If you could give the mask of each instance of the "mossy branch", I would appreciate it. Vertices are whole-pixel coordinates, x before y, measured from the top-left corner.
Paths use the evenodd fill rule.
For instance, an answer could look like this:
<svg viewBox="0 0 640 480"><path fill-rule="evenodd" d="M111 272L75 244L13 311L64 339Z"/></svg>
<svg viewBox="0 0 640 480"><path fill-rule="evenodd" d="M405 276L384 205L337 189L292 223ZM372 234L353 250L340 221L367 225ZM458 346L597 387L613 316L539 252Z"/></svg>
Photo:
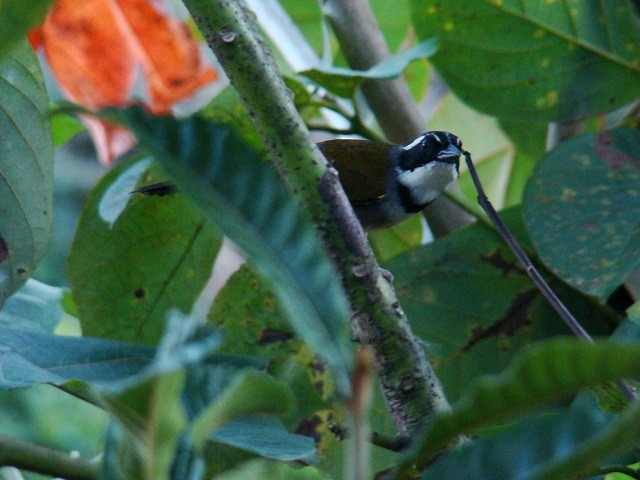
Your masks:
<svg viewBox="0 0 640 480"><path fill-rule="evenodd" d="M312 140L290 97L290 93L281 78L269 49L259 31L250 13L239 0L184 0L185 4L239 94L259 133L270 157L293 192L307 206L340 273L352 307L352 327L360 342L371 346L375 356L374 365L400 435L410 435L418 431L432 414L449 408L440 383L409 327L405 316L390 285L381 275L363 231L342 189L335 171L329 167Z"/></svg>

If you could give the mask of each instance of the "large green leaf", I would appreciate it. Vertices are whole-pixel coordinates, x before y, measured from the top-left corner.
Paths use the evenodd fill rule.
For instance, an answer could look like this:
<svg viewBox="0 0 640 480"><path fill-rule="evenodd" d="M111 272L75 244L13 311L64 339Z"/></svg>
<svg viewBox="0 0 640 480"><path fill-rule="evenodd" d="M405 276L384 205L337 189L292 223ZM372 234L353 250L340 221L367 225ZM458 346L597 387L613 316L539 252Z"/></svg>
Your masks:
<svg viewBox="0 0 640 480"><path fill-rule="evenodd" d="M85 335L156 344L162 335L167 311L173 307L188 312L210 275L212 265L220 245L220 239L201 211L183 195L149 196L130 193L138 186L167 178L150 159L138 157L121 163L104 176L92 192L85 205L68 258L67 269L73 295Z"/></svg>
<svg viewBox="0 0 640 480"><path fill-rule="evenodd" d="M425 343L427 352L450 399L456 398L477 375L498 372L505 368L517 352L529 342L554 335L571 333L542 296L496 232L482 224L477 223L427 245L421 246L398 256L384 266L394 274L397 294L406 312L413 330ZM594 304L556 279L549 278L552 286L571 310L593 335L609 334L615 320L605 309ZM518 208L502 211L502 217L525 250L531 254L532 250Z"/></svg>
<svg viewBox="0 0 640 480"><path fill-rule="evenodd" d="M297 201L286 189L273 169L228 128L195 118L181 122L167 117L152 117L139 109L104 112L112 120L126 123L135 133L143 147L149 149L164 166L178 183L180 190L192 198L221 230L252 259L259 273L270 280L279 301L296 331L315 351L329 362L341 391L348 392L351 348L347 331L349 314L345 294L330 261L308 216L301 210Z"/></svg>
<svg viewBox="0 0 640 480"><path fill-rule="evenodd" d="M410 49L389 58L377 64L365 71L358 71L340 67L320 66L299 73L339 96L349 98L354 96L359 85L366 80L385 80L398 77L412 61L429 57L436 51L436 43L433 38L422 42Z"/></svg>
<svg viewBox="0 0 640 480"><path fill-rule="evenodd" d="M584 402L571 408L545 414L528 419L515 427L494 435L477 439L445 455L424 472L422 479L452 480L462 478L472 478L480 480L522 480L571 478L578 470L586 473L604 459L628 446L637 439L632 436L638 432L631 431L610 444L608 449L599 450L596 455L584 459L580 454L582 449L587 449L590 443L606 435L606 430L616 417L600 410L591 396L589 405ZM576 463L578 456L582 463Z"/></svg>
<svg viewBox="0 0 640 480"><path fill-rule="evenodd" d="M562 143L541 159L526 187L523 213L527 229L540 256L555 274L583 292L605 298L623 282L626 277L640 265L640 159L640 133L636 130L618 129L596 135L589 133Z"/></svg>
<svg viewBox="0 0 640 480"><path fill-rule="evenodd" d="M527 348L502 375L484 377L477 380L467 394L454 405L452 411L438 415L429 423L424 433L416 442L405 462L403 468L415 463L424 466L437 454L448 447L460 434L471 433L484 426L493 425L511 419L516 415L533 410L555 399L562 399L582 388L640 374L640 346L613 342L590 344L573 339L562 339L536 344ZM636 406L634 415L638 415L640 407Z"/></svg>
<svg viewBox="0 0 640 480"><path fill-rule="evenodd" d="M31 0L27 2L20 0L3 0L0 4L0 59L6 55L19 44L24 41L25 36L30 29L34 27L43 20L49 7L53 0Z"/></svg>
<svg viewBox="0 0 640 480"><path fill-rule="evenodd" d="M53 187L53 150L49 125L45 117L48 104L37 59L24 41L11 55L0 60L0 130L2 137L0 144L0 305L25 282L45 253L51 230Z"/></svg>
<svg viewBox="0 0 640 480"><path fill-rule="evenodd" d="M426 38L436 35L439 41L439 50L432 58L432 62L456 94L474 108L495 116L528 122L576 119L614 110L630 102L640 94L640 39L632 7L628 0L578 0L570 1L510 0L478 0L471 5L467 0L412 0L413 22L419 37Z"/></svg>

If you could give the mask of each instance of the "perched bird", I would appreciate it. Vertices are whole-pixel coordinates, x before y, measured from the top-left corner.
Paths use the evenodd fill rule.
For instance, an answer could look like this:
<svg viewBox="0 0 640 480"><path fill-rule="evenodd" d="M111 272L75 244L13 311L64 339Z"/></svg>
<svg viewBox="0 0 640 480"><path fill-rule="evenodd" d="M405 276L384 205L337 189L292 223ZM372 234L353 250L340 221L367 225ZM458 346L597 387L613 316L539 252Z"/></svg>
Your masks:
<svg viewBox="0 0 640 480"><path fill-rule="evenodd" d="M462 144L458 137L448 132L440 131L429 131L405 146L365 140L337 139L318 143L318 147L338 172L341 183L359 219L366 231L391 226L418 212L436 198L459 174L459 162L462 151ZM163 196L175 193L175 187L166 181L141 187L131 193Z"/></svg>
<svg viewBox="0 0 640 480"><path fill-rule="evenodd" d="M448 132L438 131L431 131L425 133L407 145L403 146L365 140L355 140L337 139L318 143L319 148L338 171L341 183L359 219L366 230L370 230L392 226L420 211L437 197L459 174L459 162L462 151L462 144L458 137Z"/></svg>

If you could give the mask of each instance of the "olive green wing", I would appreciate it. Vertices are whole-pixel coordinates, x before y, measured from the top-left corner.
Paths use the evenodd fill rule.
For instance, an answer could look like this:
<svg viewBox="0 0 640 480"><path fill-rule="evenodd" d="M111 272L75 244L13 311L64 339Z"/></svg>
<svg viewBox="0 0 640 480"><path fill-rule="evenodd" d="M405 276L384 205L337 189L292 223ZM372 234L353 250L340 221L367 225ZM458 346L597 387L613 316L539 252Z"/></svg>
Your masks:
<svg viewBox="0 0 640 480"><path fill-rule="evenodd" d="M336 139L318 143L319 148L327 159L339 173L339 177L344 189L352 204L366 204L380 201L384 196L387 173L392 145L383 143L364 140L342 139Z"/></svg>

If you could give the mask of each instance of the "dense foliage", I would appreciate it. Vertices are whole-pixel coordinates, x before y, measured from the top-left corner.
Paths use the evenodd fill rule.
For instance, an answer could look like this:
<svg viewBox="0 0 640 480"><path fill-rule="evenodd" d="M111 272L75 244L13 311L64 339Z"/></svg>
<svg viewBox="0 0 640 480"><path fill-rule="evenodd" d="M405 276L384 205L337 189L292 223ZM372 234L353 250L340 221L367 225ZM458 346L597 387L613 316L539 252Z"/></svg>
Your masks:
<svg viewBox="0 0 640 480"><path fill-rule="evenodd" d="M561 479L633 476L640 430L640 404L624 397L616 386L640 375L640 281L640 134L638 124L640 89L640 18L633 0L518 0L369 2L394 56L364 71L349 70L344 55L349 45L331 35L315 0L268 2L294 24L248 1L258 14L240 20L258 23L274 51L291 99L309 129L381 140L385 137L362 96L362 83L404 78L416 102L429 111L428 129L454 131L473 155L486 190L513 233L569 309L597 341L591 345L574 339L474 203L476 194L465 169L445 206L439 200L427 209L448 208L470 224L425 243L427 228L419 216L367 237L379 263L393 274L393 288L410 326L452 405L419 418L410 439L396 437L402 421L392 403L421 371L410 368L393 372L401 380L378 389L375 374L396 360L386 351L363 352L357 344L357 301L380 302L372 285L356 285L363 264L346 265L337 239L303 191L317 189L316 172L301 161L294 174L286 161L278 163L265 132L297 124L284 108L265 128L260 105L248 105L242 80L224 85L221 66L204 66L195 42L186 45L198 68L173 92L170 78L156 79L180 48L158 55L160 42L146 37L128 71L130 92L118 102L83 101L84 83L71 86L52 69L52 49L34 49L33 33L52 1L0 1L0 464L64 478L100 479L371 478L377 474L403 479ZM163 28L186 42L215 37L202 23L208 2L166 2L175 11L195 18L184 23L158 14ZM122 135L136 135L138 145L103 171L84 149L88 127L103 162L112 160ZM178 189L166 195L131 194L138 188L170 179ZM219 269L231 259L230 242L249 260L227 278ZM245 32L216 31L231 48ZM82 41L117 54L110 44L89 36ZM124 15L138 36L142 17ZM256 59L266 79L279 74ZM58 31L50 15L40 33ZM136 1L109 2L126 12ZM155 93L139 102L147 81ZM373 382L372 397L360 383ZM214 84L202 97L196 89ZM86 108L99 108L90 121ZM384 336L384 323L373 326Z"/></svg>

